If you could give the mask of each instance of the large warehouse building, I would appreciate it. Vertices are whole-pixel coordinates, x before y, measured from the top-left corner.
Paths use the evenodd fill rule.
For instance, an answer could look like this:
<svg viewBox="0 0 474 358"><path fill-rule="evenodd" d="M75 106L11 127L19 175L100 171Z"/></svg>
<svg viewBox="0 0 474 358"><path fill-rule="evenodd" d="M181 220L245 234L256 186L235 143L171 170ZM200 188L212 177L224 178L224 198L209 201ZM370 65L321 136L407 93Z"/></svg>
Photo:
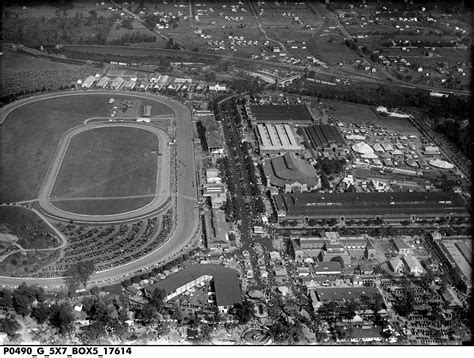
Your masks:
<svg viewBox="0 0 474 358"><path fill-rule="evenodd" d="M294 219L320 219L357 220L363 220L380 218L388 222L393 221L398 222L404 220L414 220L418 218L457 217L469 217L465 202L459 194L451 192L389 192L387 193L307 193L274 195L274 201L279 218Z"/></svg>
<svg viewBox="0 0 474 358"><path fill-rule="evenodd" d="M466 293L472 292L472 242L469 240L444 238L438 233L433 233L431 236L434 248L445 263L445 267L449 270L451 275L455 278L456 282L461 286Z"/></svg>
<svg viewBox="0 0 474 358"><path fill-rule="evenodd" d="M286 153L285 155L266 160L263 161L263 168L267 182L267 186L274 186L285 190L285 192L291 192L295 191L304 192L316 189L320 187L321 183L320 179L316 170L310 163L298 157L293 153Z"/></svg>
<svg viewBox="0 0 474 358"><path fill-rule="evenodd" d="M300 126L313 124L313 119L306 105L298 104L300 105L270 105L266 104L264 105L247 105L246 109L248 117L255 124L290 124Z"/></svg>
<svg viewBox="0 0 474 358"><path fill-rule="evenodd" d="M302 151L303 147L298 144L289 125L275 125L269 124L265 125L261 124L257 124L257 128L259 140L259 148L262 153L279 153L291 151Z"/></svg>
<svg viewBox="0 0 474 358"><path fill-rule="evenodd" d="M145 288L145 295L150 296L156 288L164 290L166 295L164 299L165 302L203 283L207 283L213 280L216 298L216 303L220 312L226 312L237 303L242 304L241 292L239 283L238 272L232 269L217 265L197 264L176 273L156 283Z"/></svg>
<svg viewBox="0 0 474 358"><path fill-rule="evenodd" d="M341 155L349 153L349 149L344 139L336 126L330 125L314 125L308 127L304 129L305 133L313 149L317 150L318 152L322 152L326 153L331 154Z"/></svg>

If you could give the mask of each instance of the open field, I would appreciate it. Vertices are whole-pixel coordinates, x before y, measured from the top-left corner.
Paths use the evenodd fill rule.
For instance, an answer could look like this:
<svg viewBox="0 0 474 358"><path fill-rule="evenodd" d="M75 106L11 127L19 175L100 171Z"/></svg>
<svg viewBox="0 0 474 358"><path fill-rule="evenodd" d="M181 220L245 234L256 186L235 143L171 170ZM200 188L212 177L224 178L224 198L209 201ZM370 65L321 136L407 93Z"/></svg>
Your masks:
<svg viewBox="0 0 474 358"><path fill-rule="evenodd" d="M375 124L405 135L419 135L419 131L414 127L408 119L387 117L379 116L371 106L339 102L328 100L323 100L323 105L327 108L326 113L330 116L337 122L351 123L356 124Z"/></svg>
<svg viewBox="0 0 474 358"><path fill-rule="evenodd" d="M84 120L92 117L105 116L109 107L108 102L110 94L86 94L82 95L62 96L55 98L31 102L17 108L10 112L2 125L2 167L0 197L0 202L9 202L33 199L37 198L40 187L56 148L63 133L75 126L82 124ZM143 99L142 104L153 104L152 114L172 113L172 108L155 101ZM133 98L133 96L122 96L114 94L114 98L119 99Z"/></svg>
<svg viewBox="0 0 474 358"><path fill-rule="evenodd" d="M54 70L75 69L83 67L78 65L50 61L44 58L40 58L29 55L23 52L16 51L8 47L3 49L2 62L1 60L2 72L2 81L4 81L3 76L20 72L29 71L35 71L40 72L50 70Z"/></svg>
<svg viewBox="0 0 474 358"><path fill-rule="evenodd" d="M121 77L128 80L133 77L135 77L138 79L143 80L147 80L148 78L147 73L145 72L138 71L134 71L127 69L114 68L110 68L107 72L106 75L107 77L112 78Z"/></svg>
<svg viewBox="0 0 474 358"><path fill-rule="evenodd" d="M21 207L7 206L0 206L0 234L15 235L18 239L16 243L25 249L42 249L58 247L61 243L56 237L55 232L39 217L32 211Z"/></svg>
<svg viewBox="0 0 474 358"><path fill-rule="evenodd" d="M132 35L137 33L145 35L154 36L159 40L162 38L147 28L141 23L135 19L131 22L132 29L128 29L121 26L121 22L119 21L113 25L107 37L107 41L112 41L117 40L121 38L125 35ZM165 43L163 41L163 46Z"/></svg>
<svg viewBox="0 0 474 358"><path fill-rule="evenodd" d="M14 6L8 7L8 10L25 18L29 18L54 17L56 12L58 8L54 6L44 5L38 6L28 6L24 7L20 6ZM108 10L108 6L101 6L99 3L91 1L82 1L78 2L76 1L73 8L66 10L68 16L72 17L76 15L76 13L81 13L85 16L89 16L89 11L94 10L98 16L103 16L107 17L110 16L110 11ZM60 9L61 13L64 11Z"/></svg>
<svg viewBox="0 0 474 358"><path fill-rule="evenodd" d="M339 63L353 63L360 58L355 52L351 50L345 45L343 36L338 32L332 32L329 34L321 36L315 36L310 39L308 43L308 47L310 54L328 64L329 65L335 65Z"/></svg>
<svg viewBox="0 0 474 358"><path fill-rule="evenodd" d="M40 90L44 87L47 88L57 89L61 86L69 85L76 80L101 71L101 70L92 66L69 64L58 62L36 57L4 47L1 63L2 74L1 79L1 96L5 95L36 90Z"/></svg>
<svg viewBox="0 0 474 358"><path fill-rule="evenodd" d="M94 197L109 198L146 195L155 194L156 184L158 138L151 132L137 128L117 127L105 127L84 131L77 134L72 138L69 144L51 193L51 199L62 198L83 198Z"/></svg>

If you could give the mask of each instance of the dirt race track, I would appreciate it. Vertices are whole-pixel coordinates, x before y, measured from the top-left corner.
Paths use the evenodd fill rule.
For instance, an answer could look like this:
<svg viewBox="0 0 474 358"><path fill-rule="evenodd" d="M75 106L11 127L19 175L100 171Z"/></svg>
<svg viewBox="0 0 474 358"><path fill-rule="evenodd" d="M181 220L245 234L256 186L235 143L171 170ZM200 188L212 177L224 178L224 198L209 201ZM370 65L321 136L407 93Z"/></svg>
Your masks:
<svg viewBox="0 0 474 358"><path fill-rule="evenodd" d="M146 269L178 256L181 251L191 243L198 229L199 223L199 212L197 201L196 174L194 156L193 133L193 124L190 110L182 104L170 98L142 93L137 94L128 92L114 91L115 92L90 90L65 93L54 93L21 100L4 107L0 118L0 124L13 109L30 102L60 96L88 94L113 94L132 96L160 102L169 106L174 110L176 119L175 124L176 141L173 145L177 148L169 148L169 155L176 153L176 193L172 192L169 194L175 195L176 217L176 226L174 231L166 242L156 250L136 260L124 265L95 273L90 280L90 285L101 285L110 284L122 280L129 275L142 269ZM24 280L28 284L37 284L50 290L64 286L64 280L60 278L17 278L0 276L0 285L14 287L20 285ZM42 201L48 201L49 187L47 182L42 189ZM136 218L136 212L131 215ZM125 212L123 218L128 217ZM52 185L54 181L48 183Z"/></svg>
<svg viewBox="0 0 474 358"><path fill-rule="evenodd" d="M61 139L42 186L40 190L38 201L41 208L46 214L54 217L79 222L117 222L145 216L150 213L159 211L164 208L166 202L170 196L170 172L169 168L170 156L169 139L166 133L159 128L141 123L125 123L93 122L76 127L65 133ZM51 202L51 192L58 174L71 138L77 134L91 129L109 127L111 126L120 126L124 127L145 129L154 133L159 139L159 150L162 155L158 157L158 167L164 169L158 171L156 178L156 192L152 202L141 208L131 211L110 215L86 215L65 211L58 208Z"/></svg>

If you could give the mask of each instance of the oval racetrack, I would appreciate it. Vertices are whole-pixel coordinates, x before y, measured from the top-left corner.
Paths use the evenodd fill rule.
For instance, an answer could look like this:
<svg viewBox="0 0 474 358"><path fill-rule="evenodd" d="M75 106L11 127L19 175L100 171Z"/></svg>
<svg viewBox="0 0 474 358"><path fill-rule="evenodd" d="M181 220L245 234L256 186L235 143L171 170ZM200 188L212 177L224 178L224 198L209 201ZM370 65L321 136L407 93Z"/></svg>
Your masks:
<svg viewBox="0 0 474 358"><path fill-rule="evenodd" d="M199 210L197 204L197 190L195 180L195 169L193 140L193 124L190 110L182 104L170 98L148 94L139 94L117 91L79 91L71 93L48 94L36 97L24 99L3 107L0 123L5 119L10 111L29 102L59 96L90 94L109 94L113 93L130 96L138 97L161 102L169 106L175 111L176 119L176 125L175 129L176 135L177 166L176 171L176 214L177 220L175 230L167 241L156 250L130 263L104 271L95 273L90 280L90 285L116 282L137 271L160 263L170 258L177 257L182 250L189 245L197 231L199 223ZM30 284L36 284L50 289L64 286L63 278L17 278L0 276L0 284L7 286L18 286L24 281Z"/></svg>
<svg viewBox="0 0 474 358"><path fill-rule="evenodd" d="M65 133L61 139L42 186L39 193L39 204L42 210L47 214L54 217L77 222L91 222L98 223L117 222L145 216L151 213L156 212L164 208L166 202L170 196L170 172L169 168L170 156L169 139L166 133L159 128L141 123L127 123L123 122L115 123L102 123L92 122L74 128ZM159 151L162 155L157 157L159 163L158 167L164 169L158 171L156 178L156 186L157 190L154 198L151 203L141 208L131 211L109 215L90 215L80 214L62 210L55 206L51 201L51 193L62 164L67 149L72 137L82 132L93 129L110 127L116 126L145 129L155 134L159 139Z"/></svg>

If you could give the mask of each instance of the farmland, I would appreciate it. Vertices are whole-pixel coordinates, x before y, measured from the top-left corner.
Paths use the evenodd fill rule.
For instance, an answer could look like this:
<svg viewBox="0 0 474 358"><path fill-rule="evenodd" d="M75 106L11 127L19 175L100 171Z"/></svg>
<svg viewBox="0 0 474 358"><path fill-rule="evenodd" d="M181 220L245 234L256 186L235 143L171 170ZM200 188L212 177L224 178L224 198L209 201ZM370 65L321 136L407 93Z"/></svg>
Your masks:
<svg viewBox="0 0 474 358"><path fill-rule="evenodd" d="M27 54L4 47L2 59L1 97L13 94L23 95L31 93L31 91L52 90L56 90L62 87L69 86L78 79L100 70L91 66L83 65L68 64L35 57Z"/></svg>
<svg viewBox="0 0 474 358"><path fill-rule="evenodd" d="M156 190L157 157L158 139L153 133L137 128L115 127L105 127L85 131L78 134L71 139L51 194L51 199L82 199L80 206L85 214L89 212L87 202L92 210L101 211L94 199L89 202L86 198L115 199L105 207L113 206L118 207L119 198L125 197L150 195L148 198L143 198L131 202L132 207L125 211L134 210L135 201L141 206L151 201L152 197ZM61 206L66 209L71 201L61 201Z"/></svg>

